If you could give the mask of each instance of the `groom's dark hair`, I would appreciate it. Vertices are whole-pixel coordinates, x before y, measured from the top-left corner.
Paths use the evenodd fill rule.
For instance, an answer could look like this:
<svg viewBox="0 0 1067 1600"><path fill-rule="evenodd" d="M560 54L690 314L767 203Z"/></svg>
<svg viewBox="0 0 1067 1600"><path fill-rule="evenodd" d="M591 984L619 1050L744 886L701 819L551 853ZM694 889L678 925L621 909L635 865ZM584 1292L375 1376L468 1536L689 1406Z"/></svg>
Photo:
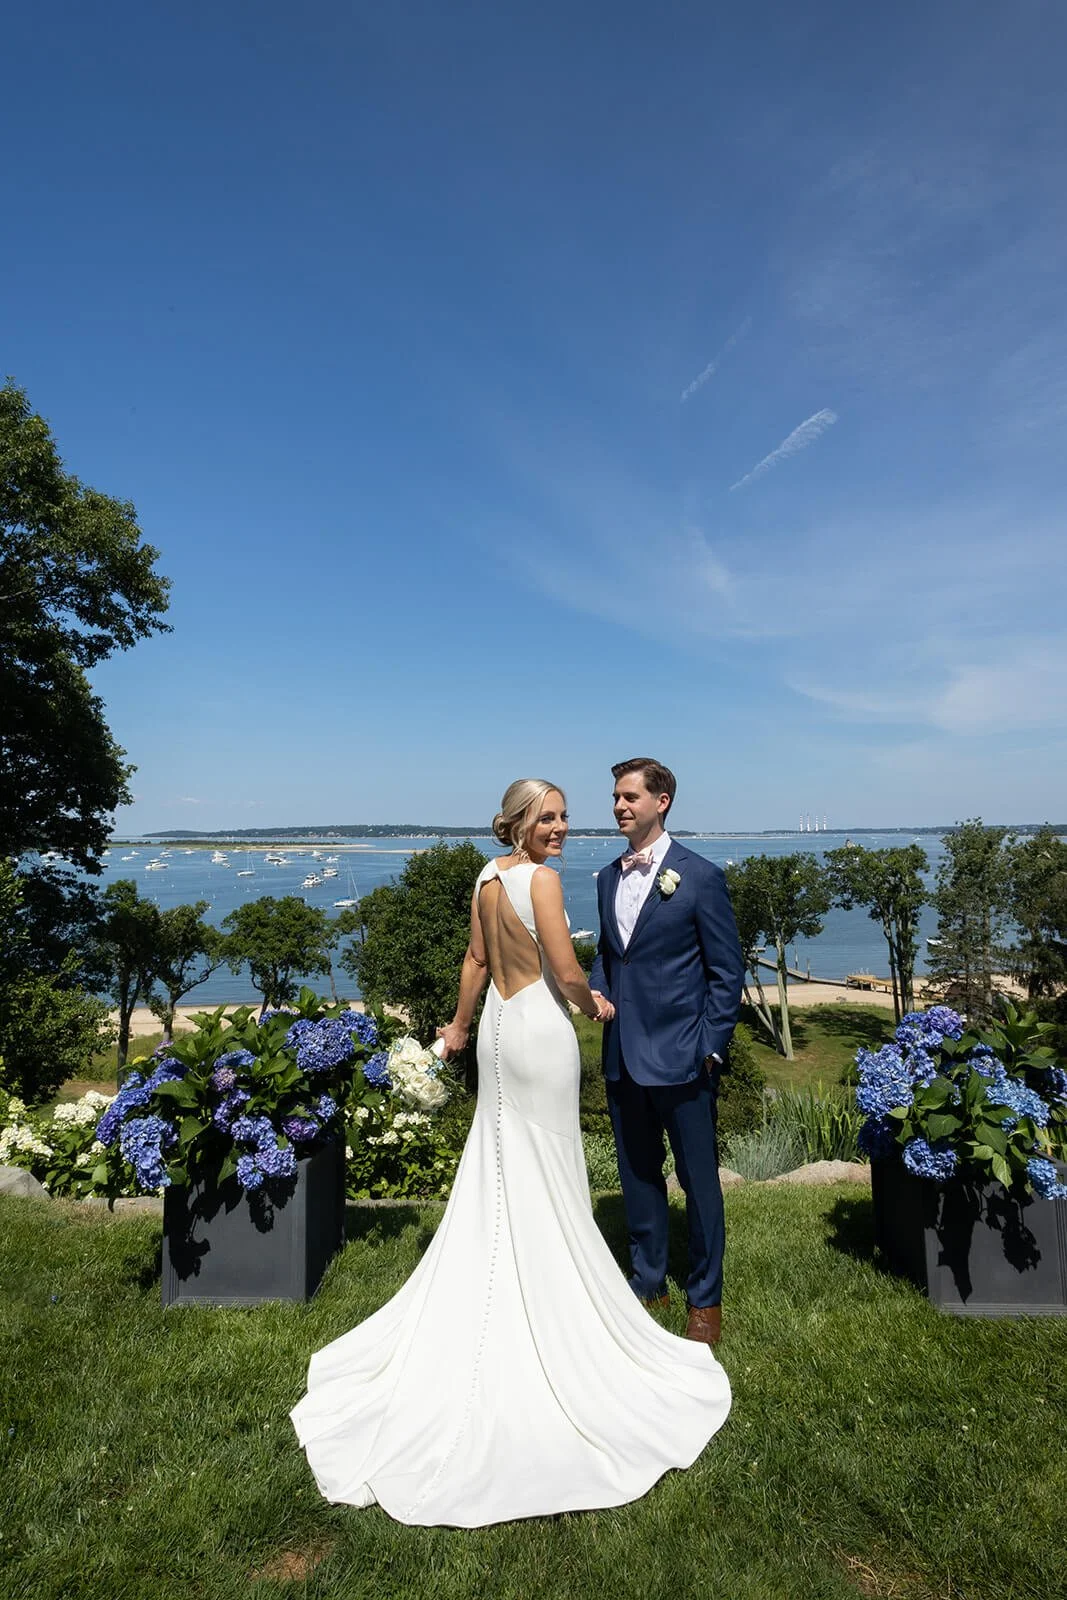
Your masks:
<svg viewBox="0 0 1067 1600"><path fill-rule="evenodd" d="M625 773L641 772L648 793L657 795L666 793L673 805L677 787L675 775L666 767L652 758L640 757L614 764L611 770L616 783ZM670 812L669 804L664 816Z"/></svg>

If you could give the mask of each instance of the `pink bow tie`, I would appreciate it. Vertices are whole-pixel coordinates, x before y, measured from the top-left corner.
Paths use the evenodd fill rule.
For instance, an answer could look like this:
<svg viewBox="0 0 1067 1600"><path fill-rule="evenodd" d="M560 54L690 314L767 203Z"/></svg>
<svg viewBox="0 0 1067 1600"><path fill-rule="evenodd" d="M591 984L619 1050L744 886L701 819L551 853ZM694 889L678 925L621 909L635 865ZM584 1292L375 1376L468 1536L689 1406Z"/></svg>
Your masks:
<svg viewBox="0 0 1067 1600"><path fill-rule="evenodd" d="M636 866L644 868L651 866L654 860L653 847L646 847L640 850L628 853L621 857L621 868L624 873Z"/></svg>

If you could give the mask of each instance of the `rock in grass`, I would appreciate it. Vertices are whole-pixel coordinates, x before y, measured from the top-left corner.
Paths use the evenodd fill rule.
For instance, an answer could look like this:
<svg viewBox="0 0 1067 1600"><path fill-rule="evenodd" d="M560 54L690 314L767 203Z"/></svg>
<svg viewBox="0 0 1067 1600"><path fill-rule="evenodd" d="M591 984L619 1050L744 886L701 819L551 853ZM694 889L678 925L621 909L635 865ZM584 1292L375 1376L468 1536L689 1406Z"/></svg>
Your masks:
<svg viewBox="0 0 1067 1600"><path fill-rule="evenodd" d="M743 1176L729 1168L720 1166L719 1171L720 1185L725 1189L746 1182ZM675 1173L673 1172L668 1175L666 1182L667 1192L671 1194L682 1193L681 1186Z"/></svg>
<svg viewBox="0 0 1067 1600"><path fill-rule="evenodd" d="M790 1172L765 1180L768 1185L792 1184L806 1186L812 1186L842 1182L854 1182L870 1185L871 1180L870 1167L863 1163L855 1162L824 1160L804 1165Z"/></svg>
<svg viewBox="0 0 1067 1600"><path fill-rule="evenodd" d="M48 1192L40 1182L29 1172L16 1167L0 1166L0 1193L24 1197L49 1198Z"/></svg>

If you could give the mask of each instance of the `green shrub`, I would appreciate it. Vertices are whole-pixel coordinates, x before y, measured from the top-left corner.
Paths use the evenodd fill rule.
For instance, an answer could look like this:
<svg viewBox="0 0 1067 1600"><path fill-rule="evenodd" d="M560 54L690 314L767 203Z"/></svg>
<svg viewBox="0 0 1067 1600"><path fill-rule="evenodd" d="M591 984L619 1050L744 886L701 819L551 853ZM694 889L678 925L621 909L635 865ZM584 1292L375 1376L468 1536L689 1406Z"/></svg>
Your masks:
<svg viewBox="0 0 1067 1600"><path fill-rule="evenodd" d="M106 1003L76 988L64 987L64 975L54 976L22 971L5 984L0 999L0 1085L32 1106L52 1099L65 1080L84 1076L95 1055L112 1041L116 1033L109 1023Z"/></svg>
<svg viewBox="0 0 1067 1600"><path fill-rule="evenodd" d="M762 1123L766 1078L758 1063L750 1030L740 1022L735 1030L720 1079L718 1106L718 1127L720 1138L725 1139L757 1128Z"/></svg>

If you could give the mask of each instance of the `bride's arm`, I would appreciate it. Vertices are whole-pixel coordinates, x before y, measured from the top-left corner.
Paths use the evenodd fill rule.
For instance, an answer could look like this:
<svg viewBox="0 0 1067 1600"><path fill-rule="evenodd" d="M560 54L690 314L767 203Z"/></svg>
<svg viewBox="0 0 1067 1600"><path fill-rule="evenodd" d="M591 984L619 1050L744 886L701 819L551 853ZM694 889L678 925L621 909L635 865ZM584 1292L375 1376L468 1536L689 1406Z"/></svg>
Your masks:
<svg viewBox="0 0 1067 1600"><path fill-rule="evenodd" d="M556 873L547 867L540 867L532 874L531 893L535 923L542 949L558 988L565 998L594 1020L607 1021L614 1013L609 1001L595 999L574 952L574 947L566 921L561 884Z"/></svg>
<svg viewBox="0 0 1067 1600"><path fill-rule="evenodd" d="M480 919L477 912L477 889L471 902L471 921L469 942L462 965L458 1000L454 1017L446 1026L437 1030L437 1036L444 1041L446 1058L461 1051L466 1046L476 1004L488 977L487 957Z"/></svg>

